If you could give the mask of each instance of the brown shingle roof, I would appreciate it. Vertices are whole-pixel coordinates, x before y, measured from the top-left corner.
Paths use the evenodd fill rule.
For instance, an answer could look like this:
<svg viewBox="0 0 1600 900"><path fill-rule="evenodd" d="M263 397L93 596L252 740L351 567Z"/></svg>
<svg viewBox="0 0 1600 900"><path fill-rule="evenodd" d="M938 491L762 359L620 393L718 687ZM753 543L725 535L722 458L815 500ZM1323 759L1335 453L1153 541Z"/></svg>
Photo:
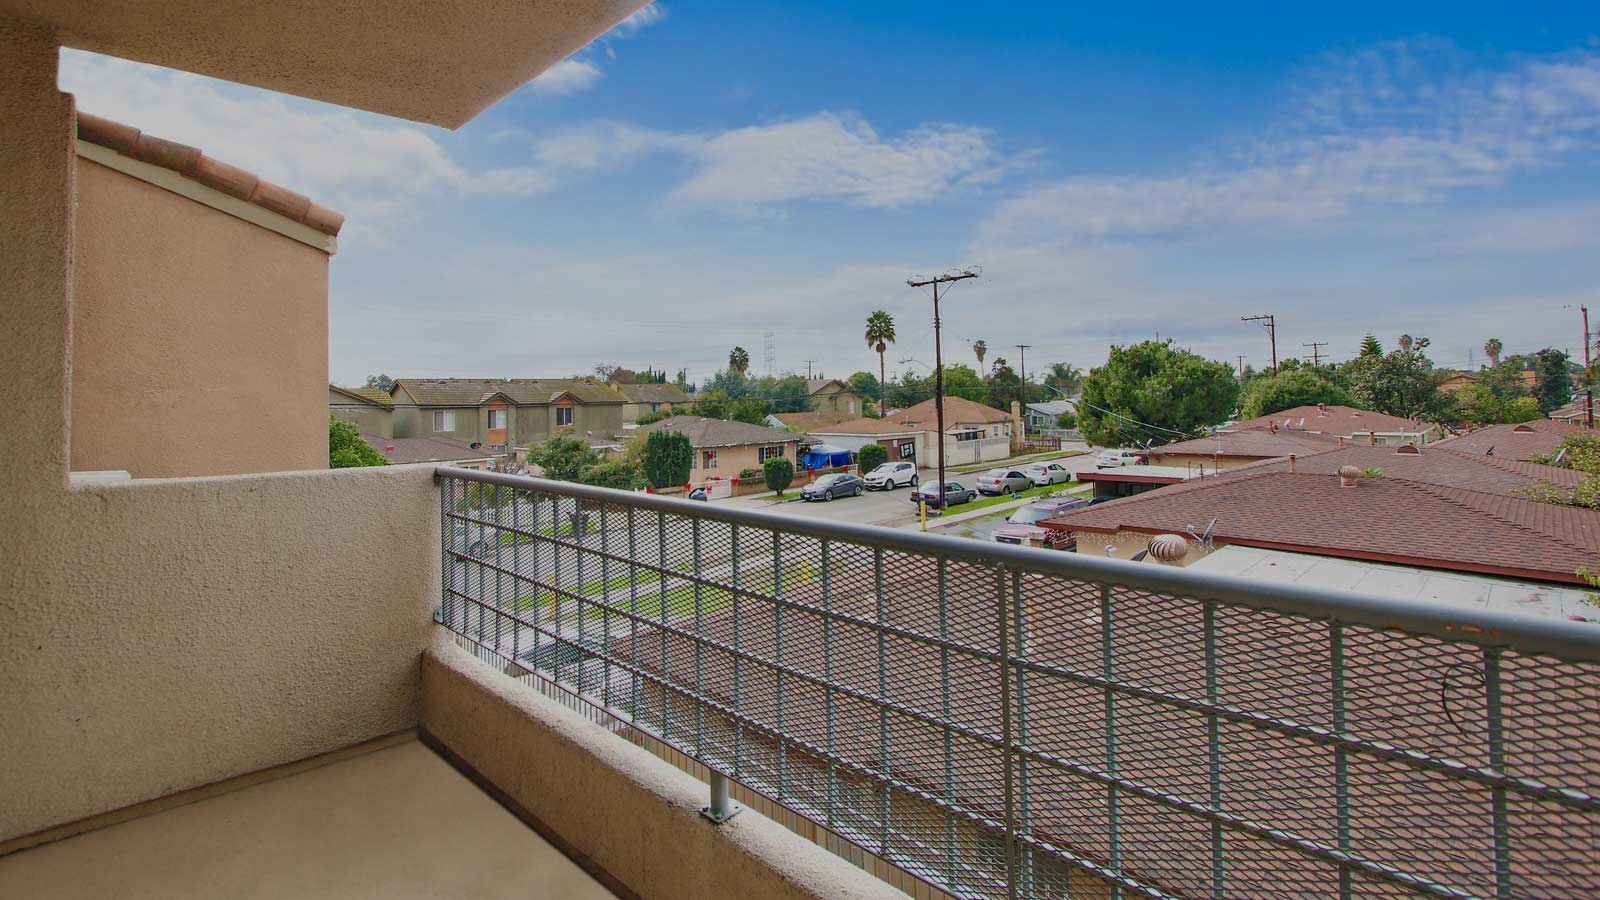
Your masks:
<svg viewBox="0 0 1600 900"><path fill-rule="evenodd" d="M962 397L944 397L944 420L947 428L959 423L995 423L1008 421L1010 417L1008 413ZM887 418L902 424L913 424L933 430L937 420L934 400L930 399L895 413Z"/></svg>
<svg viewBox="0 0 1600 900"><path fill-rule="evenodd" d="M811 429L812 433L820 435L839 434L905 434L932 430L932 422L927 427L907 425L890 419L870 418L860 418L831 425L818 426Z"/></svg>
<svg viewBox="0 0 1600 900"><path fill-rule="evenodd" d="M1280 429L1307 431L1336 435L1364 434L1369 432L1392 433L1423 432L1436 429L1436 426L1378 412L1343 406L1325 406L1307 405L1281 411L1228 426L1228 432L1267 428L1275 424Z"/></svg>
<svg viewBox="0 0 1600 900"><path fill-rule="evenodd" d="M1525 423L1496 425L1444 439L1435 445L1471 455L1484 455L1492 450L1495 458L1503 460L1528 460L1537 455L1547 455L1554 452L1566 435L1572 434L1577 426L1545 419Z"/></svg>
<svg viewBox="0 0 1600 900"><path fill-rule="evenodd" d="M347 388L329 384L330 390L344 394L358 400L387 408L393 405L392 397L388 393L376 388L361 387L357 388Z"/></svg>
<svg viewBox="0 0 1600 900"><path fill-rule="evenodd" d="M838 384L843 392L851 392L849 385L839 379L825 378L814 378L806 380L808 394L814 394L832 384Z"/></svg>
<svg viewBox="0 0 1600 900"><path fill-rule="evenodd" d="M481 449L474 449L464 442L442 437L388 438L363 433L362 438L367 444L394 464L492 459L495 454Z"/></svg>
<svg viewBox="0 0 1600 900"><path fill-rule="evenodd" d="M1215 435L1151 448L1147 455L1154 457L1171 454L1256 458L1269 458L1286 456L1292 453L1304 454L1333 448L1338 445L1338 439L1333 436L1301 431L1272 431L1265 429L1254 428L1244 430L1220 432Z"/></svg>
<svg viewBox="0 0 1600 900"><path fill-rule="evenodd" d="M712 419L695 416L674 416L639 428L640 433L659 430L680 432L688 436L693 447L710 447L764 445L798 442L801 436L791 432L735 421Z"/></svg>
<svg viewBox="0 0 1600 900"><path fill-rule="evenodd" d="M676 385L667 383L653 383L635 384L620 383L609 386L615 391L631 402L640 403L688 403L690 398Z"/></svg>
<svg viewBox="0 0 1600 900"><path fill-rule="evenodd" d="M176 172L194 181L243 201L257 205L328 235L337 236L344 221L343 215L315 204L308 197L263 180L254 174L206 156L196 148L144 134L139 129L79 111L77 133L80 140L110 149L121 155Z"/></svg>
<svg viewBox="0 0 1600 900"><path fill-rule="evenodd" d="M777 413L772 416L789 428L804 432L831 427L847 420L846 416L840 414L827 412L797 412L793 413Z"/></svg>
<svg viewBox="0 0 1600 900"><path fill-rule="evenodd" d="M489 401L495 394L502 394L516 405L540 405L554 402L563 394L569 394L581 403L623 403L625 398L608 386L590 379L469 379L465 378L423 379L396 379L397 389L402 388L422 406L476 406Z"/></svg>

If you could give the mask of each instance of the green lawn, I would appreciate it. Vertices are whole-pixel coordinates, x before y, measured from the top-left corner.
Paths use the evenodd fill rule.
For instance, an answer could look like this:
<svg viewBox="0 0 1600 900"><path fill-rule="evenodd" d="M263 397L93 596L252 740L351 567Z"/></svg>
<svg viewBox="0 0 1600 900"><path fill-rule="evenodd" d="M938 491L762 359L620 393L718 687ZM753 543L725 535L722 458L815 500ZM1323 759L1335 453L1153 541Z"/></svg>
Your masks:
<svg viewBox="0 0 1600 900"><path fill-rule="evenodd" d="M1063 485L1037 486L1019 492L1014 496L1006 494L989 497L980 494L978 499L968 503L952 506L949 511L952 514L963 513L1010 502L1014 499L1037 499L1064 494L1079 494L1082 489L1075 488L1069 483Z"/></svg>
<svg viewBox="0 0 1600 900"><path fill-rule="evenodd" d="M984 463L951 468L947 466L947 474L967 474L986 471L997 468L1019 466L1035 460L1066 458L1079 455L1084 455L1087 451L1048 451Z"/></svg>

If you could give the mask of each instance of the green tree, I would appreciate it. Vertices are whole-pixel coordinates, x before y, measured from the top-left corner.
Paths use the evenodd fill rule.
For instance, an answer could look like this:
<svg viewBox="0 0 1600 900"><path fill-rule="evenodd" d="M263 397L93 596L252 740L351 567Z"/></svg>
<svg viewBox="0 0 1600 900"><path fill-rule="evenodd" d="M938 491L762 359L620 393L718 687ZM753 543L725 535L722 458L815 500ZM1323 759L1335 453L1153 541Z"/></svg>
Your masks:
<svg viewBox="0 0 1600 900"><path fill-rule="evenodd" d="M656 430L646 434L643 451L643 470L649 484L658 489L687 483L693 463L693 448L687 436L683 433L665 430Z"/></svg>
<svg viewBox="0 0 1600 900"><path fill-rule="evenodd" d="M701 393L707 393L721 391L731 398L740 399L749 396L753 393L754 388L749 379L743 373L732 369L722 371L718 371L701 386Z"/></svg>
<svg viewBox="0 0 1600 900"><path fill-rule="evenodd" d="M1509 401L1529 394L1523 375L1525 369L1523 357L1512 357L1480 372L1477 383L1486 387L1501 401Z"/></svg>
<svg viewBox="0 0 1600 900"><path fill-rule="evenodd" d="M1344 366L1342 372L1348 380L1350 393L1356 405L1388 414L1408 418L1440 419L1447 410L1438 388L1431 361L1425 354L1430 339L1423 337L1412 340L1409 349L1397 349L1385 355L1371 356L1365 352Z"/></svg>
<svg viewBox="0 0 1600 900"><path fill-rule="evenodd" d="M582 471L578 480L585 484L624 490L639 490L645 487L648 483L641 466L624 458L602 462L589 466Z"/></svg>
<svg viewBox="0 0 1600 900"><path fill-rule="evenodd" d="M896 337L894 320L890 314L882 310L876 310L868 316L864 335L866 343L877 352L880 358L880 399L887 409L887 387L885 353L887 346L895 341Z"/></svg>
<svg viewBox="0 0 1600 900"><path fill-rule="evenodd" d="M763 474L765 483L768 488L780 494L789 487L793 480L795 472L793 463L785 457L774 457L766 460L763 466Z"/></svg>
<svg viewBox="0 0 1600 900"><path fill-rule="evenodd" d="M365 442L355 424L329 416L329 468L342 468L384 466L390 464L385 456Z"/></svg>
<svg viewBox="0 0 1600 900"><path fill-rule="evenodd" d="M864 409L865 414L880 414L883 407L883 402L887 400L887 383L882 381L876 376L864 371L860 371L851 375L846 381L852 391L867 399L869 406L874 405L878 407L876 413L870 409Z"/></svg>
<svg viewBox="0 0 1600 900"><path fill-rule="evenodd" d="M750 363L750 358L748 352L740 346L736 346L730 353L728 366L729 370L737 373L743 375L748 371Z"/></svg>
<svg viewBox="0 0 1600 900"><path fill-rule="evenodd" d="M1522 397L1511 400L1503 406L1502 421L1506 423L1521 423L1543 418L1544 414L1537 399L1533 397Z"/></svg>
<svg viewBox="0 0 1600 900"><path fill-rule="evenodd" d="M957 396L980 403L988 400L989 388L983 377L975 370L963 364L944 366L944 391L946 396ZM928 384L928 397L923 399L931 398L933 393L933 384Z"/></svg>
<svg viewBox="0 0 1600 900"><path fill-rule="evenodd" d="M1112 345L1106 364L1093 370L1085 381L1078 416L1079 429L1090 443L1109 447L1132 441L1149 441L1160 444L1197 436L1205 429L1226 420L1236 407L1240 389L1230 364L1213 361L1173 347L1171 341L1147 341L1125 347Z"/></svg>
<svg viewBox="0 0 1600 900"><path fill-rule="evenodd" d="M1294 407L1324 403L1331 405L1350 405L1351 399L1346 391L1315 369L1301 368L1255 378L1241 392L1241 418L1252 419Z"/></svg>
<svg viewBox="0 0 1600 900"><path fill-rule="evenodd" d="M1055 389L1059 394L1069 397L1077 395L1081 390L1084 376L1082 370L1069 363L1059 362L1051 365L1048 373L1044 379L1044 383Z"/></svg>
<svg viewBox="0 0 1600 900"><path fill-rule="evenodd" d="M1459 421L1481 424L1493 424L1505 421L1508 402L1502 400L1486 385L1479 383L1465 385L1454 394L1455 410L1454 418ZM1537 402L1533 405L1537 413Z"/></svg>
<svg viewBox="0 0 1600 900"><path fill-rule="evenodd" d="M1382 345L1373 334L1369 333L1362 340L1359 355L1363 357L1380 357L1384 355Z"/></svg>
<svg viewBox="0 0 1600 900"><path fill-rule="evenodd" d="M909 369L889 385L888 394L890 406L904 408L912 406L931 398L935 394L932 376L921 376Z"/></svg>
<svg viewBox="0 0 1600 900"><path fill-rule="evenodd" d="M985 340L978 340L973 343L972 348L978 361L978 367L981 371L988 349Z"/></svg>
<svg viewBox="0 0 1600 900"><path fill-rule="evenodd" d="M888 451L883 445L876 443L869 443L860 448L858 452L858 463L862 474L869 472L888 461Z"/></svg>
<svg viewBox="0 0 1600 900"><path fill-rule="evenodd" d="M542 470L544 477L565 481L579 481L583 470L600 462L600 455L583 439L557 435L531 447L527 459Z"/></svg>
<svg viewBox="0 0 1600 900"><path fill-rule="evenodd" d="M387 392L391 392L393 388L394 380L386 374L368 375L364 386L368 388L373 388Z"/></svg>
<svg viewBox="0 0 1600 900"><path fill-rule="evenodd" d="M1059 414L1056 418L1056 427L1063 429L1072 429L1076 428L1077 422L1077 417L1072 411L1067 411Z"/></svg>
<svg viewBox="0 0 1600 900"><path fill-rule="evenodd" d="M1483 348L1485 353L1489 360L1489 367L1493 368L1500 365L1500 355L1503 350L1503 344L1499 338L1491 337L1485 343Z"/></svg>
<svg viewBox="0 0 1600 900"><path fill-rule="evenodd" d="M655 411L640 414L636 421L637 425L641 426L664 420L673 416L675 412L665 409L660 409Z"/></svg>
<svg viewBox="0 0 1600 900"><path fill-rule="evenodd" d="M1546 414L1572 401L1574 383L1570 370L1570 360L1566 353L1550 348L1544 348L1534 355L1535 386L1534 393L1538 400L1542 412Z"/></svg>
<svg viewBox="0 0 1600 900"><path fill-rule="evenodd" d="M810 411L813 407L807 381L798 377L788 377L777 381L762 391L768 401L763 413L763 419L766 412L787 413Z"/></svg>
<svg viewBox="0 0 1600 900"><path fill-rule="evenodd" d="M1022 387L1019 374L1012 368L1004 357L997 357L986 381L987 388L985 401L996 408L1009 411L1011 402L1022 399Z"/></svg>

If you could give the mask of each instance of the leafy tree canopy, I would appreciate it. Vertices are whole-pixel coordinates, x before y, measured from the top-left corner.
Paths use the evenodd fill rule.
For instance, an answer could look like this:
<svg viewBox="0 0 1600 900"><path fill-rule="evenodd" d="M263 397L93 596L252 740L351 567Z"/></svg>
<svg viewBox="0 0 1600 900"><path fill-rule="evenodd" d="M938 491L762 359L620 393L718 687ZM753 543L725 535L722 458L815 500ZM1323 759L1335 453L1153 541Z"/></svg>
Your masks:
<svg viewBox="0 0 1600 900"><path fill-rule="evenodd" d="M1533 367L1535 374L1535 385L1534 394L1538 401L1542 412L1546 414L1570 402L1573 394L1573 381L1570 370L1570 360L1566 353L1550 348L1546 348L1534 354Z"/></svg>
<svg viewBox="0 0 1600 900"><path fill-rule="evenodd" d="M1082 371L1070 363L1058 362L1051 365L1048 373L1043 382L1066 396L1075 396L1081 391L1084 375Z"/></svg>
<svg viewBox="0 0 1600 900"><path fill-rule="evenodd" d="M1397 349L1385 355L1369 355L1364 344L1362 354L1342 367L1342 373L1348 381L1350 393L1357 406L1401 417L1429 419L1448 418L1446 405L1439 391L1431 360L1424 354L1430 339L1424 337L1411 340L1409 347Z"/></svg>
<svg viewBox="0 0 1600 900"><path fill-rule="evenodd" d="M1144 342L1125 347L1113 346L1106 364L1091 371L1084 384L1078 424L1087 441L1104 447L1134 442L1166 443L1199 435L1205 429L1227 419L1236 406L1240 389L1231 366L1175 348L1170 340Z"/></svg>
<svg viewBox="0 0 1600 900"><path fill-rule="evenodd" d="M1277 375L1267 375L1255 378L1243 390L1241 396L1241 418L1251 419L1299 406L1323 403L1330 405L1351 405L1351 398L1345 390L1318 371L1307 367L1281 372Z"/></svg>
<svg viewBox="0 0 1600 900"><path fill-rule="evenodd" d="M688 437L680 432L658 430L647 433L643 447L643 468L645 476L651 486L659 488L682 485L688 482L693 460L693 449Z"/></svg>
<svg viewBox="0 0 1600 900"><path fill-rule="evenodd" d="M540 468L546 478L565 481L579 481L584 470L600 463L600 454L585 441L578 438L557 435L531 447L528 456L529 461Z"/></svg>
<svg viewBox="0 0 1600 900"><path fill-rule="evenodd" d="M1365 357L1381 357L1383 353L1382 345L1375 335L1368 333L1362 340L1359 355Z"/></svg>
<svg viewBox="0 0 1600 900"><path fill-rule="evenodd" d="M364 386L368 388L375 388L387 392L392 391L394 380L386 374L368 375Z"/></svg>
<svg viewBox="0 0 1600 900"><path fill-rule="evenodd" d="M619 459L597 463L586 468L581 472L579 480L584 484L626 490L639 490L644 488L648 483L643 471L638 464L625 459Z"/></svg>
<svg viewBox="0 0 1600 900"><path fill-rule="evenodd" d="M352 423L340 420L329 415L329 468L341 468L383 466L390 464L386 458L362 439L358 427Z"/></svg>
<svg viewBox="0 0 1600 900"><path fill-rule="evenodd" d="M763 466L763 473L766 486L770 489L780 493L788 488L792 482L795 473L793 463L785 457L774 457L766 460Z"/></svg>
<svg viewBox="0 0 1600 900"><path fill-rule="evenodd" d="M858 463L862 473L868 472L888 461L888 451L883 445L876 443L870 443L863 446L858 453Z"/></svg>
<svg viewBox="0 0 1600 900"><path fill-rule="evenodd" d="M852 391L868 398L877 398L881 392L881 384L877 375L863 371L859 371L849 376L846 381Z"/></svg>

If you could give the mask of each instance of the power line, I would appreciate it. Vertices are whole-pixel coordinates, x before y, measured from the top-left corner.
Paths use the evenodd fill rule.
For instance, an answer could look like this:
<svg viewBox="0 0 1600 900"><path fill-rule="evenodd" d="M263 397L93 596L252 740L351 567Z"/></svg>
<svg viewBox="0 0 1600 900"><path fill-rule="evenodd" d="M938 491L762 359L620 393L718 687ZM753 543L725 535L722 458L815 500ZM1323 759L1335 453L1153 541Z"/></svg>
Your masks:
<svg viewBox="0 0 1600 900"><path fill-rule="evenodd" d="M1312 364L1315 368L1320 365L1320 348L1328 345L1328 342L1314 342L1304 343L1301 345L1312 348Z"/></svg>
<svg viewBox="0 0 1600 900"><path fill-rule="evenodd" d="M1241 317L1241 321L1247 322L1254 321L1264 321L1263 327L1268 330L1271 349L1272 366L1274 375L1278 374L1278 366L1275 341L1276 333L1275 314L1261 314L1259 315Z"/></svg>

